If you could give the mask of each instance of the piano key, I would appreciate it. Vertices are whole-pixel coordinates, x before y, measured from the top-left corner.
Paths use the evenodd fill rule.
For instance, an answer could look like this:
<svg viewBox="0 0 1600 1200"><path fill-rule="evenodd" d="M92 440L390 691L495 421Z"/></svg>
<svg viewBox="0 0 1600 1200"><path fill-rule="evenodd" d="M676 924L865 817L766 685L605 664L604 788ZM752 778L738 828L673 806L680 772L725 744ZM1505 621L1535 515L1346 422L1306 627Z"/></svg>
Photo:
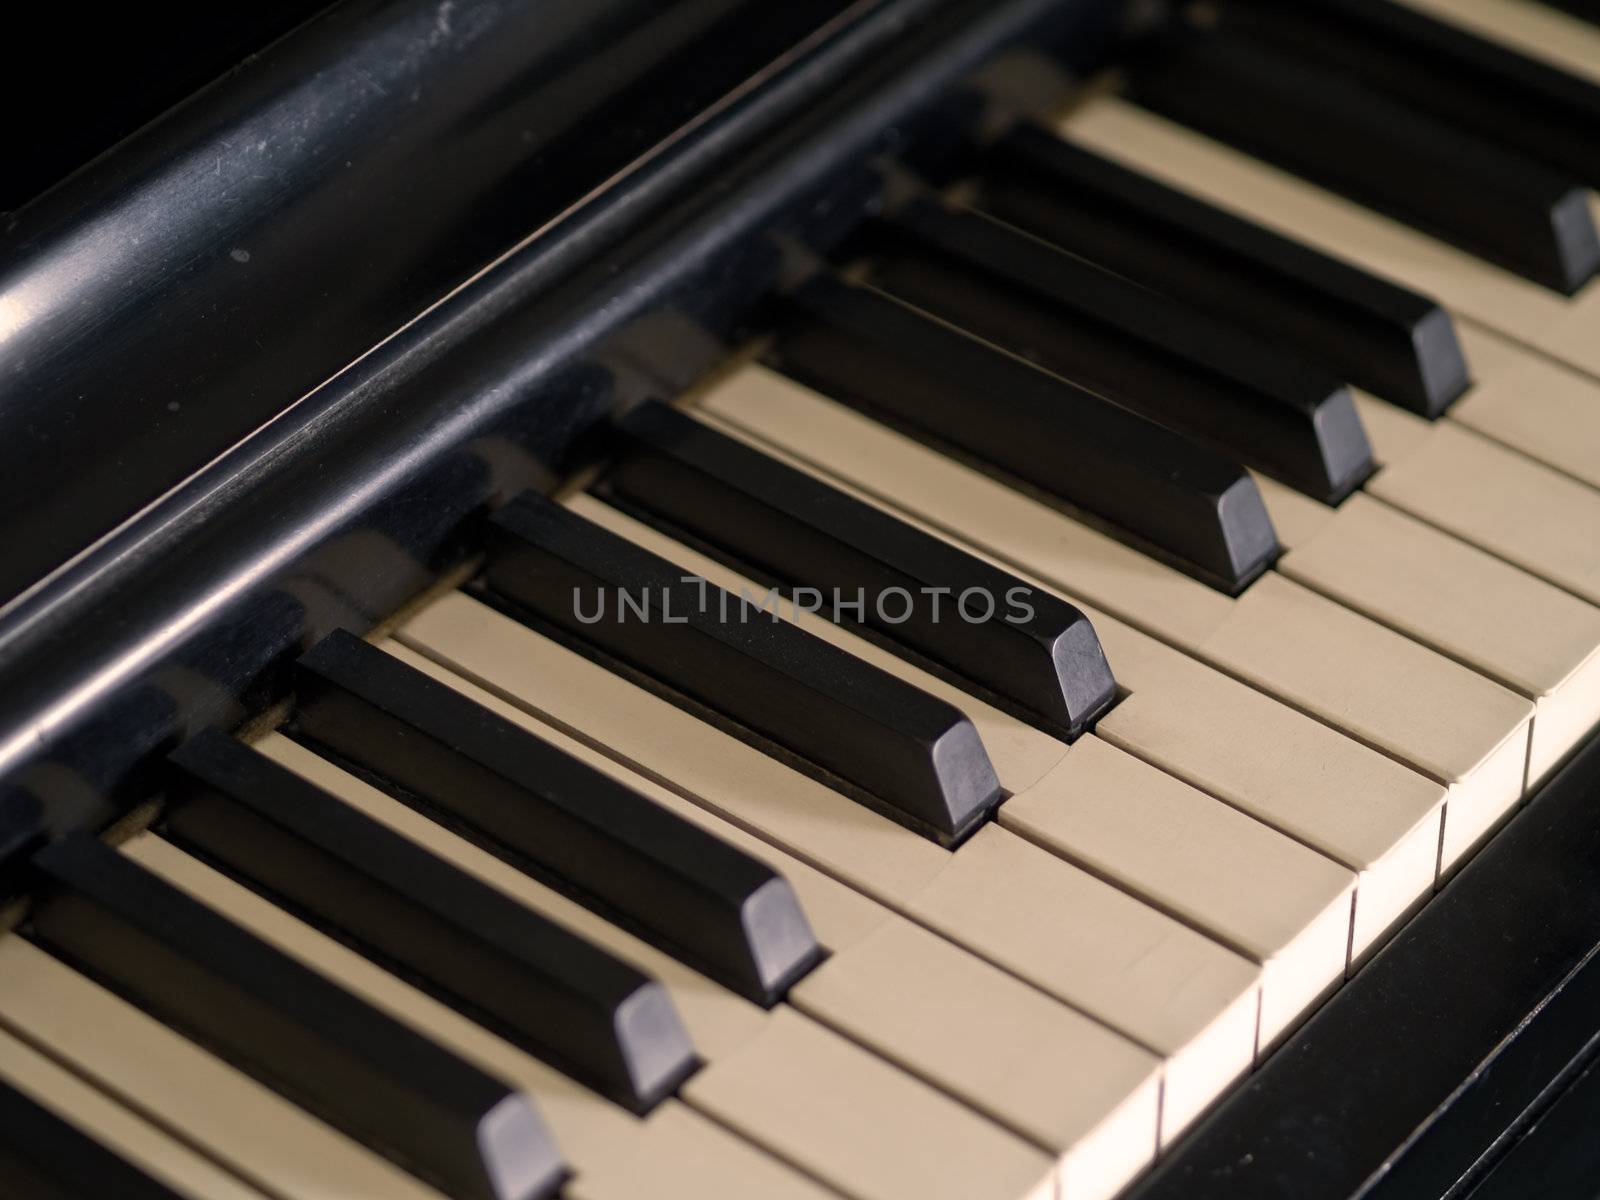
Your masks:
<svg viewBox="0 0 1600 1200"><path fill-rule="evenodd" d="M1133 99L1146 108L1251 153L1563 294L1575 293L1600 267L1600 245L1583 185L1568 174L1427 117L1301 59L1292 59L1225 31L1169 37L1134 69L1129 90Z"/></svg>
<svg viewBox="0 0 1600 1200"><path fill-rule="evenodd" d="M43 809L39 799L25 788L12 786L0 790L0 895L9 895L15 890L27 856L44 843L48 836Z"/></svg>
<svg viewBox="0 0 1600 1200"><path fill-rule="evenodd" d="M760 736L862 790L862 797L941 843L956 843L984 820L999 798L998 783L976 732L955 710L789 627L758 617L746 602L709 588L542 497L526 492L491 518L498 535L485 575L490 591ZM622 596L647 604L653 616L629 621ZM582 614L585 595L598 613L596 620Z"/></svg>
<svg viewBox="0 0 1600 1200"><path fill-rule="evenodd" d="M855 659L882 670L957 709L969 720L983 741L1004 791L1013 794L1030 788L1054 769L1068 752L1067 743L984 701L957 683L940 677L820 615L774 602L768 610L777 619L804 630ZM579 493L565 498L564 505L588 521L729 592L760 595L761 585L733 569L590 495Z"/></svg>
<svg viewBox="0 0 1600 1200"><path fill-rule="evenodd" d="M1355 878L1348 870L1100 739L1084 739L1043 784L1010 799L1001 810L1000 824L1104 877L1116 880L1187 922L1208 931L1263 967L1258 1042L1263 1051L1281 1039L1304 1013L1342 981L1350 940Z"/></svg>
<svg viewBox="0 0 1600 1200"><path fill-rule="evenodd" d="M156 1122L240 1178L270 1196L331 1196L402 1200L444 1200L440 1192L286 1100L17 935L0 936L0 1025L34 1046L49 1046L52 1057L101 1093Z"/></svg>
<svg viewBox="0 0 1600 1200"><path fill-rule="evenodd" d="M255 744L259 751L362 813L586 940L599 945L665 985L701 1056L709 1060L739 1045L759 1028L765 1010L683 961L677 954L654 944L554 886L541 881L514 864L348 770L304 744L274 732ZM410 665L433 667L428 673L449 687L456 678L395 642L384 642L381 650ZM464 685L460 693L510 719L520 715L487 692ZM550 736L565 748L578 743L547 725L516 719L518 726Z"/></svg>
<svg viewBox="0 0 1600 1200"><path fill-rule="evenodd" d="M1600 604L1600 492L1545 467L1453 421L1420 427L1399 411L1380 412L1381 405L1357 396L1382 467L1367 489L1379 498L1593 604Z"/></svg>
<svg viewBox="0 0 1600 1200"><path fill-rule="evenodd" d="M911 924L846 885L506 703L398 643L388 642L385 651L471 695L473 699L764 862L793 886L829 956L789 992L789 1003L1057 1155L1064 1190L1075 1197L1108 1197L1149 1162L1157 1141L1160 1061L1133 1043L955 946ZM372 804L385 804L421 829L421 821L293 742L274 735L260 749L297 773ZM556 1110L539 1095L540 1103L581 1178L585 1167Z"/></svg>
<svg viewBox="0 0 1600 1200"><path fill-rule="evenodd" d="M1536 702L1528 770L1530 785L1542 780L1600 719L1600 610L1495 558L1364 495L1350 498L1316 536L1291 550L1279 566L1283 573L1469 666ZM1446 835L1453 842L1474 832L1456 828ZM1446 858L1456 857L1447 844Z"/></svg>
<svg viewBox="0 0 1600 1200"><path fill-rule="evenodd" d="M661 985L514 904L227 736L208 730L170 756L177 771L160 824L162 835L391 969L416 980L426 990L634 1111L646 1111L674 1089L696 1066L693 1049Z"/></svg>
<svg viewBox="0 0 1600 1200"><path fill-rule="evenodd" d="M707 1061L680 1093L682 1101L846 1195L886 1200L924 1196L954 1200L1055 1196L1052 1160L996 1126L781 1004L765 1011L693 971L376 790L325 763L316 780L322 786L540 912L662 980L671 991ZM749 1085L738 1104L722 1107L715 1100L727 1091L719 1079L707 1097L697 1090L700 1080L730 1074L739 1086ZM805 1066L813 1058L830 1062L838 1073L820 1086ZM780 1041L773 1027L781 1019L786 1037ZM881 1152L870 1159L863 1148L874 1144ZM839 1095L850 1095L855 1102L841 1107Z"/></svg>
<svg viewBox="0 0 1600 1200"><path fill-rule="evenodd" d="M1258 481L1287 551L1309 548L1294 566L1284 559L1281 572L1499 682L1536 703L1525 786L1531 791L1584 737L1600 717L1599 609L1445 532L1366 496L1353 497L1337 510L1314 503L1264 478ZM1487 829L1472 829L1460 811L1445 841L1444 862L1451 863ZM1431 430L1395 413L1409 427L1389 441L1405 447L1408 431L1425 440Z"/></svg>
<svg viewBox="0 0 1600 1200"><path fill-rule="evenodd" d="M1028 981L1163 1056L1166 1066L1161 1137L1172 1137L1251 1061L1256 1027L1258 967L1164 915L991 823L951 853L854 803L850 799L463 594L455 593L422 609L397 631L401 640L453 671L553 724L571 730L631 767L674 786L690 799Z"/></svg>
<svg viewBox="0 0 1600 1200"><path fill-rule="evenodd" d="M1593 187L1600 178L1591 148L1600 132L1600 90L1541 61L1390 0L1323 0L1294 8L1258 3L1231 4L1220 10L1219 28L1242 34L1272 52L1303 59L1475 135L1536 159Z"/></svg>
<svg viewBox="0 0 1600 1200"><path fill-rule="evenodd" d="M1123 1030L1167 1058L1161 1139L1168 1146L1235 1077L1254 1052L1259 1018L1258 968L1096 879L995 826L983 830L942 875L916 898L915 913L925 923L982 951L988 959Z"/></svg>
<svg viewBox="0 0 1600 1200"><path fill-rule="evenodd" d="M644 1116L636 1115L589 1090L347 946L305 924L287 912L160 839L140 836L126 845L124 852L171 884L395 1020L446 1047L461 1058L510 1081L539 1104L569 1158L572 1175L562 1189L562 1196L633 1197L643 1179L652 1182L651 1194L684 1197L724 1194L769 1194L800 1200L818 1200L826 1192L733 1136L714 1128L670 1097ZM427 820L324 763L336 793L343 780L374 797L375 821L398 811L425 830ZM685 1140L675 1148L665 1138L668 1132ZM740 1186L761 1189L752 1192L718 1191ZM507 900L530 912L513 894Z"/></svg>
<svg viewBox="0 0 1600 1200"><path fill-rule="evenodd" d="M560 1158L528 1100L300 967L98 842L78 834L44 849L32 860L48 890L29 912L29 936L68 959L165 1022L192 1032L236 1065L282 1091L394 1160L462 1196L495 1200L525 1200L554 1194L565 1171Z"/></svg>
<svg viewBox="0 0 1600 1200"><path fill-rule="evenodd" d="M1600 858L1600 825L1595 822L1600 744L1593 744L1501 834L1280 1052L1223 1102L1191 1142L1129 1190L1128 1200L1186 1200L1214 1194L1236 1200L1281 1200L1286 1195L1330 1200L1358 1195L1394 1199L1444 1195L1483 1164L1486 1147L1499 1137L1517 1138L1524 1115L1538 1109L1567 1064L1589 1063L1600 922L1600 893L1592 885L1593 864ZM1332 1153L1317 1153L1314 1171L1306 1173L1308 1129Z"/></svg>
<svg viewBox="0 0 1600 1200"><path fill-rule="evenodd" d="M1042 580L1074 603L1098 605L1393 756L1449 787L1451 802L1468 825L1486 827L1520 800L1531 704L1505 689L1376 624L1271 574L1236 601L1229 600L1081 525L810 392L751 369L700 401L753 432L857 486ZM1397 409L1388 410L1426 430L1433 427ZM1409 677L1405 690L1391 686L1397 672Z"/></svg>
<svg viewBox="0 0 1600 1200"><path fill-rule="evenodd" d="M1192 196L1028 123L1004 137L987 163L975 202L981 209L1129 279L1268 336L1308 360L1328 364L1345 379L1428 418L1442 413L1469 384L1468 369L1449 314L1428 298Z"/></svg>
<svg viewBox="0 0 1600 1200"><path fill-rule="evenodd" d="M1453 842L1451 828L1481 829L1508 813L1523 794L1532 705L1523 698L1378 625L1279 576L1271 574L1241 600L1233 614L1198 647L1200 655L1257 686L1281 696L1450 786L1445 851L1467 849Z"/></svg>
<svg viewBox="0 0 1600 1200"><path fill-rule="evenodd" d="M1591 487L1600 488L1600 382L1528 350L1470 322L1462 325L1461 336L1483 380L1452 412L1453 419L1517 451L1565 473Z"/></svg>
<svg viewBox="0 0 1600 1200"><path fill-rule="evenodd" d="M836 951L825 967L803 981L793 997L795 1007L937 1085L1056 1155L1063 1195L1108 1200L1149 1162L1157 1147L1161 1074L1156 1056L912 922L891 916L869 937Z"/></svg>
<svg viewBox="0 0 1600 1200"><path fill-rule="evenodd" d="M959 706L981 732L1009 796L998 815L1002 826L1087 869L1262 964L1260 1043L1273 1041L1344 974L1351 929L1352 873L1250 818L1088 735L1073 749L908 664L899 663L881 649L813 617L807 623L844 648ZM589 519L728 590L755 586L725 567L589 497L577 496L567 502Z"/></svg>
<svg viewBox="0 0 1600 1200"><path fill-rule="evenodd" d="M1275 526L1279 531L1280 542L1285 552L1307 543L1338 517L1339 509L1321 504L1265 476L1257 474L1257 483Z"/></svg>
<svg viewBox="0 0 1600 1200"><path fill-rule="evenodd" d="M1132 691L1100 724L1097 735L1310 846L1357 873L1350 950L1351 966L1358 965L1399 921L1431 892L1435 877L1445 797L1444 787L1256 690L1104 614L1096 613Z"/></svg>
<svg viewBox="0 0 1600 1200"><path fill-rule="evenodd" d="M1560 296L1427 235L1115 98L1101 96L1077 109L1061 125L1061 133L1075 143L1272 230L1436 298L1458 317L1470 318L1590 373L1600 372L1600 344L1592 332L1600 318L1600 287L1587 287L1571 298Z"/></svg>
<svg viewBox="0 0 1600 1200"><path fill-rule="evenodd" d="M797 295L794 318L784 326L773 353L781 369L832 396L889 417L1108 522L1225 591L1236 592L1265 569L1278 549L1252 480L1237 465L1179 435L870 290L818 278Z"/></svg>
<svg viewBox="0 0 1600 1200"><path fill-rule="evenodd" d="M920 200L895 216L870 274L873 286L1164 425L1183 431L1320 499L1335 503L1359 485L1373 469L1369 447L1344 382L1214 318L1208 312L1174 301L974 213L954 211Z"/></svg>
<svg viewBox="0 0 1600 1200"><path fill-rule="evenodd" d="M699 1106L719 1120L743 1128L784 1158L814 1161L817 1147L826 1147L832 1158L813 1167L826 1179L872 1200L943 1196L963 1200L984 1195L1029 1200L1054 1200L1057 1190L1053 1166L1041 1153L1017 1154L1017 1165L995 1161L1001 1157L968 1131L973 1122L958 1106L930 1088L906 1088L907 1078L887 1064L860 1053L847 1039L829 1034L790 1008L776 1009L759 1038L737 1056L694 1078L687 1089ZM863 1113L893 1111L901 1119L888 1129L863 1119ZM829 1103L800 1103L795 1093L828 1096ZM773 1118L757 1126L752 1114L776 1109ZM955 1152L933 1153L935 1147Z"/></svg>
<svg viewBox="0 0 1600 1200"><path fill-rule="evenodd" d="M816 963L819 951L805 919L785 881L757 863L433 680L347 633L326 637L299 661L302 684L294 731L399 789L407 799L565 889L614 914L755 1001L767 1005Z"/></svg>
<svg viewBox="0 0 1600 1200"><path fill-rule="evenodd" d="M1021 619L994 603L986 621L974 609L957 622L939 619L938 599L944 599L946 613L969 591L998 600L1010 597L1019 580L657 402L650 402L618 422L627 447L602 478L601 494L642 511L749 565L758 575L821 591L824 613L841 620L847 610L829 610L828 597L901 588L913 598L909 619L891 619L872 603L856 616L877 633L969 679L1073 738L1110 705L1116 686L1090 624L1073 608L1050 597L1030 596L1031 617ZM933 588L945 595L926 599Z"/></svg>
<svg viewBox="0 0 1600 1200"><path fill-rule="evenodd" d="M179 1200L264 1200L261 1193L199 1155L15 1037L0 1031L0 1179L15 1200Z"/></svg>

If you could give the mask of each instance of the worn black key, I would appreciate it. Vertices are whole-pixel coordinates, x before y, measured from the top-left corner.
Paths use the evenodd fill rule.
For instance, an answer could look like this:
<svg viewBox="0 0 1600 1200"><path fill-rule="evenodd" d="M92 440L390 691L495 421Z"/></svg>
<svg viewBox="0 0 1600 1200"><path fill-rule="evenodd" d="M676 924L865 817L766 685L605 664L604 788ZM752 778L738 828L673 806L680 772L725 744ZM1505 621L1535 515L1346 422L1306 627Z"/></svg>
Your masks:
<svg viewBox="0 0 1600 1200"><path fill-rule="evenodd" d="M178 1195L13 1086L0 1080L0 1194L11 1200L179 1200Z"/></svg>
<svg viewBox="0 0 1600 1200"><path fill-rule="evenodd" d="M42 886L26 928L29 937L118 994L413 1173L451 1194L475 1200L530 1200L555 1194L565 1173L560 1155L528 1099L380 1012L94 839L79 833L43 849L32 860Z"/></svg>
<svg viewBox="0 0 1600 1200"><path fill-rule="evenodd" d="M880 292L819 276L797 292L773 353L774 365L816 389L998 470L1101 519L1146 547L1225 591L1238 592L1269 566L1278 552L1276 536L1253 479L1236 463L1136 413L896 302Z"/></svg>
<svg viewBox="0 0 1600 1200"><path fill-rule="evenodd" d="M373 776L403 799L487 848L633 930L758 1003L771 1004L820 959L821 952L788 881L758 861L414 668L348 634L336 633L320 641L299 663L299 707L292 731Z"/></svg>
<svg viewBox="0 0 1600 1200"><path fill-rule="evenodd" d="M1515 152L1537 160L1592 187L1600 183L1600 86L1392 0L1310 0L1289 6L1276 0L1231 0L1215 9L1220 28L1245 34L1255 42L1291 57L1304 59Z"/></svg>
<svg viewBox="0 0 1600 1200"><path fill-rule="evenodd" d="M1320 501L1336 504L1359 486L1373 471L1372 452L1347 387L1325 368L1308 364L1199 310L1135 284L977 213L954 211L923 199L882 225L882 246L871 278L875 286L1095 392L1228 452Z"/></svg>
<svg viewBox="0 0 1600 1200"><path fill-rule="evenodd" d="M977 827L1002 797L997 778L974 725L957 708L738 598L545 498L527 492L494 515L495 536L486 573L488 588L524 611L593 646L630 669L772 743L846 786L858 798L946 845L956 843Z"/></svg>
<svg viewBox="0 0 1600 1200"><path fill-rule="evenodd" d="M468 875L220 731L206 731L171 755L174 776L160 830L166 837L481 1023L635 1112L647 1112L695 1068L695 1054L666 990L656 981Z"/></svg>
<svg viewBox="0 0 1600 1200"><path fill-rule="evenodd" d="M1005 221L1136 282L1250 330L1389 401L1431 418L1440 414L1469 387L1469 371L1448 312L1430 300L1065 141L1035 125L1024 125L1003 139L986 165L978 206Z"/></svg>
<svg viewBox="0 0 1600 1200"><path fill-rule="evenodd" d="M675 698L685 698L744 734L766 740L830 783L943 845L953 845L979 826L1000 801L1000 785L974 724L953 706L753 605L537 494L525 493L493 516L496 531L485 578L494 595L591 646Z"/></svg>
<svg viewBox="0 0 1600 1200"><path fill-rule="evenodd" d="M1439 237L1557 291L1573 293L1600 268L1600 245L1582 183L1521 154L1492 144L1314 65L1225 33L1209 32L1167 36L1142 57L1130 75L1130 94L1140 104Z"/></svg>
<svg viewBox="0 0 1600 1200"><path fill-rule="evenodd" d="M758 577L817 592L814 606L837 621L849 615L885 638L995 694L1067 738L1075 737L1112 702L1116 687L1093 627L1081 611L952 545L656 401L650 401L618 421L619 451L597 490L607 498L707 545Z"/></svg>

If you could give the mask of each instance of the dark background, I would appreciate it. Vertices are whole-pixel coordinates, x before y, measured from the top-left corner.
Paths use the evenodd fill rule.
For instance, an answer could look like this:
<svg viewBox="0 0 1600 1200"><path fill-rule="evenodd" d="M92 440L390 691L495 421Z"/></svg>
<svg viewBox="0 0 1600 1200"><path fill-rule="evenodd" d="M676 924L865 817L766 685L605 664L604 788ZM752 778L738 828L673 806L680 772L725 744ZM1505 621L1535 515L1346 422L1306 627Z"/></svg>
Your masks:
<svg viewBox="0 0 1600 1200"><path fill-rule="evenodd" d="M178 4L85 5L31 1L8 6L0 25L0 115L5 131L0 143L0 214L14 210L144 124L325 7L329 0L233 0L227 5L205 6Z"/></svg>

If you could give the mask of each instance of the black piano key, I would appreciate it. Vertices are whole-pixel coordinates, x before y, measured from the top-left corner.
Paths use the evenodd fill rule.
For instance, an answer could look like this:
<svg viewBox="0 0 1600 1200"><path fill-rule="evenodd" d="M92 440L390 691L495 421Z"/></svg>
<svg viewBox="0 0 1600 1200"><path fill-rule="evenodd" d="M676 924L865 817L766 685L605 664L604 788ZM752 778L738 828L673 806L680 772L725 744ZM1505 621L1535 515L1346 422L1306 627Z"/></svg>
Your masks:
<svg viewBox="0 0 1600 1200"><path fill-rule="evenodd" d="M11 1200L179 1200L178 1195L21 1091L0 1080L0 1194Z"/></svg>
<svg viewBox="0 0 1600 1200"><path fill-rule="evenodd" d="M350 635L338 632L323 639L299 661L299 706L292 732L354 765L407 801L532 874L623 924L757 1003L771 1005L821 958L821 952L788 881L760 862L412 667Z"/></svg>
<svg viewBox="0 0 1600 1200"><path fill-rule="evenodd" d="M530 1200L555 1194L565 1174L561 1157L528 1099L390 1018L87 835L71 835L36 854L32 863L44 886L25 926L29 937L113 991L418 1176L468 1200Z"/></svg>
<svg viewBox="0 0 1600 1200"><path fill-rule="evenodd" d="M842 781L861 799L942 844L953 845L979 826L1001 799L1001 787L974 725L957 708L718 588L541 496L527 492L493 516L495 536L486 573L488 588L520 609L589 644L630 668ZM623 596L646 608L643 620L627 608Z"/></svg>
<svg viewBox="0 0 1600 1200"><path fill-rule="evenodd" d="M1109 523L1154 552L1225 591L1237 593L1268 568L1278 552L1277 538L1254 482L1239 465L1148 419L873 291L819 276L797 292L772 354L775 365L808 385L999 470Z"/></svg>
<svg viewBox="0 0 1600 1200"><path fill-rule="evenodd" d="M47 833L42 806L37 798L23 788L14 786L0 789L0 900L10 895L22 886L27 857L46 840Z"/></svg>
<svg viewBox="0 0 1600 1200"><path fill-rule="evenodd" d="M878 259L871 279L876 287L1163 424L1193 434L1322 502L1337 503L1359 486L1373 471L1372 451L1347 388L1331 371L1304 362L1203 312L1130 282L976 213L952 211L930 201L916 201L884 226L888 248Z"/></svg>
<svg viewBox="0 0 1600 1200"><path fill-rule="evenodd" d="M1024 125L1002 140L989 161L978 205L1001 219L1129 279L1256 332L1377 395L1425 416L1437 417L1470 386L1469 372L1449 314L1432 301L1056 137L1038 126Z"/></svg>
<svg viewBox="0 0 1600 1200"><path fill-rule="evenodd" d="M1216 9L1219 26L1294 58L1305 59L1504 147L1537 160L1593 187L1600 183L1600 86L1392 0L1314 0L1289 6L1274 0L1232 0Z"/></svg>
<svg viewBox="0 0 1600 1200"><path fill-rule="evenodd" d="M1130 73L1130 94L1140 104L1403 221L1557 291L1572 294L1600 268L1600 240L1589 211L1586 189L1570 176L1436 120L1302 60L1296 61L1224 32L1164 37Z"/></svg>
<svg viewBox="0 0 1600 1200"><path fill-rule="evenodd" d="M1006 699L1067 738L1075 737L1113 701L1117 688L1094 630L1080 610L937 538L654 400L640 406L615 424L621 436L618 455L597 489L607 498L686 534L766 579L818 590L820 611L837 619L850 615L886 638ZM834 596L847 598L867 596L860 612L832 607ZM906 602L880 606L875 600L894 588L904 590ZM977 593L965 615L956 610L957 599L969 591Z"/></svg>
<svg viewBox="0 0 1600 1200"><path fill-rule="evenodd" d="M160 833L316 926L636 1113L648 1112L694 1069L695 1053L666 991L659 983L452 866L257 752L216 731L206 731L171 755L175 775Z"/></svg>

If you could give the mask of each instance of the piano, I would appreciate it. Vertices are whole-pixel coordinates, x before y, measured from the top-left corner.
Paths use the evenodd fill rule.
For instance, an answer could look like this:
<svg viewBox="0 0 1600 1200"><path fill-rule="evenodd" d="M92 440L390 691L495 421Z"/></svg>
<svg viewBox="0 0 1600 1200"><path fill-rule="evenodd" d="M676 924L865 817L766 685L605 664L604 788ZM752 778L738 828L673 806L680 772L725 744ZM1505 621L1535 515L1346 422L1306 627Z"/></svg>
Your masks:
<svg viewBox="0 0 1600 1200"><path fill-rule="evenodd" d="M1596 1196L1600 1170L1600 7L1586 0L673 0L349 0L239 7L196 21L43 12L3 50L11 119L0 236L0 1192L9 1200L1390 1200Z"/></svg>

